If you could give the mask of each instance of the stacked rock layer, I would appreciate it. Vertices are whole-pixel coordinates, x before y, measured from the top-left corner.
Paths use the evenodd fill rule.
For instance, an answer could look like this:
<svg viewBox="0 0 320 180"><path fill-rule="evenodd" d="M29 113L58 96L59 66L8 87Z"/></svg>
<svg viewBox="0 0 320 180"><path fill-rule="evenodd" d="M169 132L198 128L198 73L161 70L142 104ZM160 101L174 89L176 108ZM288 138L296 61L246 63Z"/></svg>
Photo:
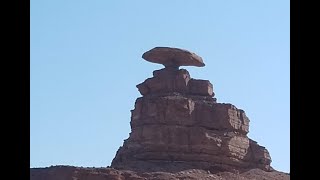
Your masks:
<svg viewBox="0 0 320 180"><path fill-rule="evenodd" d="M180 50L175 48L160 48L166 50L164 55L157 51L156 56L165 56L161 58L157 58L152 57L154 62L158 59L162 60L169 54L172 49L175 55L171 60L166 61L165 68L153 72L153 77L136 86L143 97L138 98L135 103L135 108L131 112L131 132L129 138L125 140L123 146L119 148L115 157L112 162L111 166L118 169L126 169L146 171L178 171L188 169L201 169L208 170L212 172L224 170L229 171L240 171L255 168L259 168L268 171L272 171L270 155L267 150L246 136L249 131L249 120L244 111L235 107L234 105L225 103L217 103L214 97L213 86L208 80L199 80L190 78L188 70L178 68L183 65L183 59L176 53ZM188 60L188 65L192 65L192 60L198 64L203 63L201 59L191 59L194 57L199 57L185 50L181 50L182 57L186 59L186 52L194 56Z"/></svg>

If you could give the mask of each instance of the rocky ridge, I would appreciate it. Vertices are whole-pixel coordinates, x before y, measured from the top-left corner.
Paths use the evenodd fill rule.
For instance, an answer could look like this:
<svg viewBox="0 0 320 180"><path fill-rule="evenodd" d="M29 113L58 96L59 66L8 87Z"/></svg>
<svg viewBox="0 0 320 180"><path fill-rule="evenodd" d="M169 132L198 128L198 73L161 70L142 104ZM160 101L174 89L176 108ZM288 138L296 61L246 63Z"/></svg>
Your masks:
<svg viewBox="0 0 320 180"><path fill-rule="evenodd" d="M90 168L67 166L52 166L54 167L42 168L34 168L30 169L30 179L33 180L289 180L290 178L289 174L276 171L268 172L264 171L260 169L252 169L248 171L241 173L236 174L229 172L221 172L213 173L209 171L202 170L196 169L192 169L176 172L175 173L169 172L139 172L127 170L119 170L112 168Z"/></svg>

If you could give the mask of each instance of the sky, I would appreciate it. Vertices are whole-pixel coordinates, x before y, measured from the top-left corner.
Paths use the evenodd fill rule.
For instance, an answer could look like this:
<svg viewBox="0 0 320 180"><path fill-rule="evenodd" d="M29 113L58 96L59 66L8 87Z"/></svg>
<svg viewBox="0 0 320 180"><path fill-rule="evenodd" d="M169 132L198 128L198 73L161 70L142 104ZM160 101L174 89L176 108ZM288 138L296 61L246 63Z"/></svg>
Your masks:
<svg viewBox="0 0 320 180"><path fill-rule="evenodd" d="M30 167L47 167L53 165L68 165L88 167L104 167L109 166L118 149L129 136L131 111L134 107L136 98L141 97L136 85L151 77L154 70L161 69L163 65L147 62L141 58L143 53L158 46L176 47L186 49L202 57L206 67L181 67L188 70L192 78L209 80L213 85L217 102L234 104L238 108L245 111L250 120L249 137L268 149L272 159L271 166L280 171L290 172L290 48L289 0L241 0L164 0L160 1L140 0L92 0L31 0L30 32Z"/></svg>

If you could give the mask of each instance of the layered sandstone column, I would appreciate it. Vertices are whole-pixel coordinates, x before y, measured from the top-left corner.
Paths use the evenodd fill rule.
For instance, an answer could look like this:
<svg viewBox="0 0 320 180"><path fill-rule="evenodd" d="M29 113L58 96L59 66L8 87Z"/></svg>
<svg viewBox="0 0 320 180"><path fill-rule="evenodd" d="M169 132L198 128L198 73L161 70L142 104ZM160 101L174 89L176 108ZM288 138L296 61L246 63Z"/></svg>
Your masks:
<svg viewBox="0 0 320 180"><path fill-rule="evenodd" d="M125 140L123 146L119 148L115 157L112 162L111 166L120 169L128 169L146 171L177 171L185 169L203 169L213 171L227 170L228 171L239 171L254 168L259 168L268 171L272 170L270 155L266 149L247 137L249 130L249 120L244 111L228 103L217 103L214 97L213 85L207 80L199 80L191 78L188 71L184 69L179 69L180 66L195 66L200 67L205 66L201 57L186 50L175 48L161 47L157 47L143 54L144 59L151 62L163 64L165 68L153 72L153 77L146 79L143 83L136 85L142 96L136 100L134 110L131 111L131 132L129 138Z"/></svg>

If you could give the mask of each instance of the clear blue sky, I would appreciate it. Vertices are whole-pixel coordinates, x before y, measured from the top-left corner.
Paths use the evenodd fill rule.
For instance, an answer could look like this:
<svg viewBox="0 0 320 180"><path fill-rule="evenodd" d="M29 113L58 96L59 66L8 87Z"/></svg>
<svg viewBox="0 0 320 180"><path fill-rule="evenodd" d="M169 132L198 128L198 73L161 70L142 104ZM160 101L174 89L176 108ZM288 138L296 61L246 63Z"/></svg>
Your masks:
<svg viewBox="0 0 320 180"><path fill-rule="evenodd" d="M193 78L210 80L213 85L218 102L231 103L244 110L251 121L248 136L269 150L273 161L272 165L276 170L290 172L290 106L289 77L290 71L289 0L226 0L163 0L159 1L141 0L49 0L31 0L31 76L31 100L30 167L44 167L52 165L65 165L105 167L110 164L117 150L130 133L130 112L134 107L135 99L141 96L135 86L151 76L153 71L163 66L144 61L141 57L144 52L156 46L165 46L183 48L196 53L203 58L206 66L202 68L194 67L185 67Z"/></svg>

